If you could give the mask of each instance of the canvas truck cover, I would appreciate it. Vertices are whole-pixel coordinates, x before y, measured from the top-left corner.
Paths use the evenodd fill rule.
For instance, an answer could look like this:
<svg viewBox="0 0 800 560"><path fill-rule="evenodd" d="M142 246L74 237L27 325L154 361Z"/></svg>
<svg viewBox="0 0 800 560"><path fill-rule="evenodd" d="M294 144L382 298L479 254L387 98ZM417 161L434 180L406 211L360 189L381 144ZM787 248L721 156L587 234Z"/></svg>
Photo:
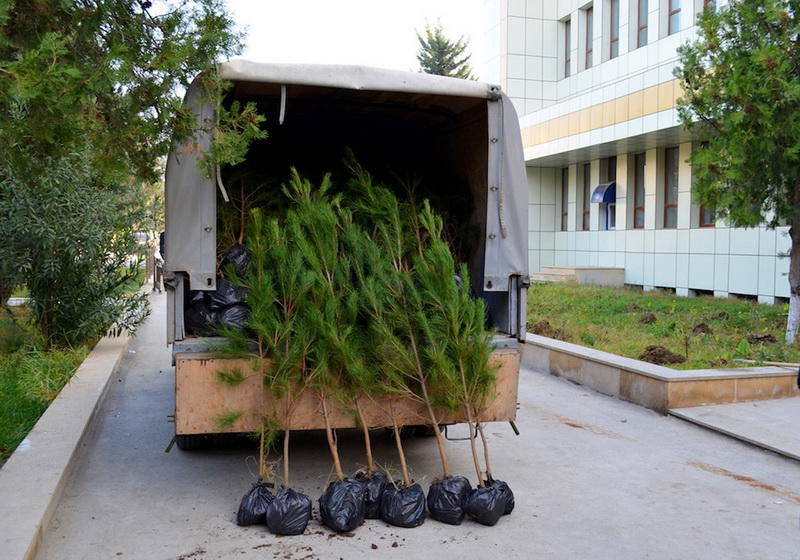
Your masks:
<svg viewBox="0 0 800 560"><path fill-rule="evenodd" d="M486 206L481 208L484 240L478 261L483 268L470 270L473 276L482 276L482 291L487 297L507 295L511 302L506 320L516 324L508 329L518 336L524 328L524 318L519 327L519 316L524 317L524 288L528 272L527 251L527 187L518 117L509 98L496 86L474 81L410 72L346 65L279 64L235 60L219 65L221 78L257 91L259 87L281 87L281 116L285 105L291 117L292 91L315 89L340 96L348 92L364 101L401 103L413 109L414 104L430 104L432 99L455 105L465 102L485 103L480 132L487 135L481 142L487 153L469 164L482 192L477 194ZM175 144L168 158L165 182L166 218L165 267L168 283L168 342L183 339L182 306L184 290L213 290L216 286L216 217L218 174L205 172L199 161L212 142L210 129L215 117L214 109L204 98L200 80L196 79L189 87L184 103L196 116L201 131L192 138Z"/></svg>

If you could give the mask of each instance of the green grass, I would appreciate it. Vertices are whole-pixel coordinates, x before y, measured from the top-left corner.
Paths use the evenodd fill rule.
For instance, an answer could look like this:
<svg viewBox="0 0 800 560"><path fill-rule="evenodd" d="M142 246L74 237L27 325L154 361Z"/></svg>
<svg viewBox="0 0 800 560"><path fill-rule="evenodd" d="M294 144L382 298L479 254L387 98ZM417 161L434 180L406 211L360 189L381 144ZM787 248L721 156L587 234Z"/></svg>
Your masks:
<svg viewBox="0 0 800 560"><path fill-rule="evenodd" d="M40 350L36 348L36 337L26 322L26 309L15 308L17 323L12 322L6 314L0 315L0 466L5 461L24 438L62 388L69 380L88 352L88 348Z"/></svg>
<svg viewBox="0 0 800 560"><path fill-rule="evenodd" d="M800 362L800 346L783 344L787 310L782 306L762 305L748 301L707 297L688 298L662 293L561 283L533 284L528 293L528 331L539 321L547 321L554 331L561 329L556 338L639 360L647 345L663 346L677 354L685 355L688 336L688 361L670 367L684 369L742 367L746 365L733 362L736 357L764 361ZM770 344L749 344L746 337L751 334L771 334L778 342ZM694 327L705 322L713 334L693 334ZM655 314L655 321L649 324L641 323L643 315L649 312Z"/></svg>

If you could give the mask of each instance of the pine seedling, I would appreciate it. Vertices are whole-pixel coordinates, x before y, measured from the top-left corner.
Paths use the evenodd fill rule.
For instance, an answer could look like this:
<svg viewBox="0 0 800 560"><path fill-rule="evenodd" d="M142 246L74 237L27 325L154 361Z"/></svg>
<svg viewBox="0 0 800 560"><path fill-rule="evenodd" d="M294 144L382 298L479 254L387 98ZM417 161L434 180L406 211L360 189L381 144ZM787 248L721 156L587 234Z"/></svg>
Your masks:
<svg viewBox="0 0 800 560"><path fill-rule="evenodd" d="M426 201L419 215L420 226L426 233L429 243L421 257L415 261L416 277L428 309L426 313L435 339L445 341L444 356L440 356L442 376L439 384L433 388L438 391L439 403L447 409L464 408L471 431L475 423L482 433L477 416L484 406L488 392L494 383L494 370L489 363L491 334L484 329L485 310L483 301L470 297L468 290L469 282L466 267L462 265L460 272L462 282L460 288L455 281L456 268L452 254L447 244L443 239L441 219L435 215ZM473 461L480 486L484 486L475 439L470 438ZM460 399L453 399L452 387L459 387ZM488 453L484 439L484 454L488 465Z"/></svg>

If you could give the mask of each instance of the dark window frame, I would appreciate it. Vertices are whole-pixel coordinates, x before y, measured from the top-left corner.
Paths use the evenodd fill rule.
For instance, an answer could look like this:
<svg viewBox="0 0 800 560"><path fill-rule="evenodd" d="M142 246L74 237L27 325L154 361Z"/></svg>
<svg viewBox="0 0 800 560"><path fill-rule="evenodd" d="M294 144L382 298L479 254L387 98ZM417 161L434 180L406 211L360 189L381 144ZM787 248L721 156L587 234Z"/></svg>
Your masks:
<svg viewBox="0 0 800 560"><path fill-rule="evenodd" d="M582 205L583 209L582 216L582 231L590 231L590 212L591 190L591 164L586 162L583 166L583 196Z"/></svg>
<svg viewBox="0 0 800 560"><path fill-rule="evenodd" d="M663 194L664 198L663 221L663 229L677 229L678 213L679 172L680 160L679 149L676 145L675 147L664 148L664 189ZM670 182L670 176L675 176L675 202L669 204ZM675 215L675 225L667 225L667 216L670 209L674 209ZM669 154L675 154L674 162L676 167L674 171L674 175L670 172L669 163L671 159Z"/></svg>
<svg viewBox="0 0 800 560"><path fill-rule="evenodd" d="M590 69L593 65L593 28L594 24L593 17L594 16L593 9L593 5L585 9L585 28L586 32L585 45L585 69Z"/></svg>
<svg viewBox="0 0 800 560"><path fill-rule="evenodd" d="M705 218L705 214L706 210L704 205L701 204L699 210L699 227L704 228L712 228L716 226L716 215L715 211L711 210L709 212L711 215L711 220L706 222Z"/></svg>
<svg viewBox="0 0 800 560"><path fill-rule="evenodd" d="M620 0L609 0L609 22L610 27L609 34L609 59L613 59L619 56L619 31L620 27L619 14L619 6Z"/></svg>
<svg viewBox="0 0 800 560"><path fill-rule="evenodd" d="M571 35L571 19L567 19L564 23L565 25L564 30L565 28L565 64L564 66L565 78L570 76L571 52L570 33Z"/></svg>
<svg viewBox="0 0 800 560"><path fill-rule="evenodd" d="M644 181L645 183L646 154L643 152L634 155L634 188L633 192L634 196L633 204L634 208L633 217L633 229L644 229L645 225L645 201L646 195ZM640 161L642 162L642 176L640 182L638 166ZM641 222L637 224L637 218L638 212L641 212ZM641 191L641 197L638 195Z"/></svg>
<svg viewBox="0 0 800 560"><path fill-rule="evenodd" d="M681 11L680 0L668 0L668 14L667 18L668 22L668 35L671 35L680 31L680 15ZM673 28L672 20L674 15L678 15L678 28L676 29ZM674 3L677 3L677 8L674 8Z"/></svg>
<svg viewBox="0 0 800 560"><path fill-rule="evenodd" d="M648 7L649 9L648 0L638 0L637 26L637 48L645 47L648 43ZM644 30L644 41L642 38Z"/></svg>
<svg viewBox="0 0 800 560"><path fill-rule="evenodd" d="M561 170L561 214L560 231L568 231L568 198L569 176L569 169L566 167Z"/></svg>

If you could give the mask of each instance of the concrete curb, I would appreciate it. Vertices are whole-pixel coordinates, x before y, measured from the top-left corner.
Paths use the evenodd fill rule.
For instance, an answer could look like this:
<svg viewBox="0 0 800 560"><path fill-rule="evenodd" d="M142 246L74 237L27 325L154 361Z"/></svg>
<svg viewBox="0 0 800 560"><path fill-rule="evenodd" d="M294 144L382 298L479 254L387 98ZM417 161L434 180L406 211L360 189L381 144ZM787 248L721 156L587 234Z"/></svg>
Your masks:
<svg viewBox="0 0 800 560"><path fill-rule="evenodd" d="M109 387L109 381L117 368L130 340L129 336L102 338L79 367L73 377L48 408L25 439L0 470L0 517L3 521L0 533L0 560L28 560L35 556L42 536L58 503L76 460L80 446L90 432L90 428Z"/></svg>

